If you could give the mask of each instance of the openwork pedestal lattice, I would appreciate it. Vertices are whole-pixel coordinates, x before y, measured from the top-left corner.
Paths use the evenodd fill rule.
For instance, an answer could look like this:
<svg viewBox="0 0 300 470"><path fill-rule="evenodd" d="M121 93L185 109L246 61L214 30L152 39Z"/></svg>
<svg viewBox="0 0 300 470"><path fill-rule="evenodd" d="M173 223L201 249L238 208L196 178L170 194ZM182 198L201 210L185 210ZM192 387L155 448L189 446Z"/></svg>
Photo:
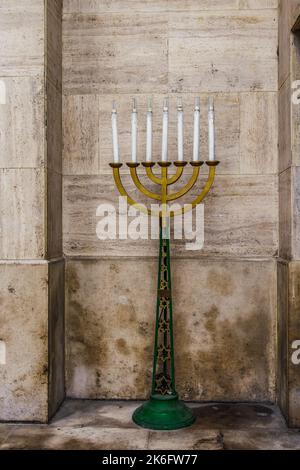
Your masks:
<svg viewBox="0 0 300 470"><path fill-rule="evenodd" d="M170 161L157 163L161 168L161 176L157 177L152 170L154 163L142 163L150 180L160 186L160 191L156 193L151 192L142 185L137 174L138 163L127 163L132 179L139 190L149 198L157 200L160 204L160 208L156 211L152 209L147 209L147 214L159 217L160 225L160 234L157 299L152 384L150 400L137 409L133 415L133 421L142 427L159 430L173 430L191 425L195 419L191 409L179 400L175 385L174 349L173 330L171 281L169 235L169 218L177 215L181 215L201 203L212 187L215 175L215 169L219 162L215 161L207 161L206 163L209 167L209 173L207 181L202 191L189 206L185 206L174 212L168 211L168 203L177 199L188 193L198 180L200 169L204 162L190 162L193 167L193 173L189 181L181 190L171 193L167 192L169 187L180 179L187 162L174 162L177 169L176 174L168 177L168 169L171 165ZM127 198L127 202L144 211L144 206L139 206L126 192L121 182L119 170L123 164L119 163L112 163L113 172L115 183L121 195Z"/></svg>

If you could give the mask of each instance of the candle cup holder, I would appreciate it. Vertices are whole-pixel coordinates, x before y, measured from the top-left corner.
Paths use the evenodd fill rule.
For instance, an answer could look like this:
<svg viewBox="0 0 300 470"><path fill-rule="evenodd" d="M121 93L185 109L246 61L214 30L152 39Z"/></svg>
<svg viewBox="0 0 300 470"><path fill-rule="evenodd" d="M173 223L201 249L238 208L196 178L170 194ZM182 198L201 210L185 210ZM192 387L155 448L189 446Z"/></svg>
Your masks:
<svg viewBox="0 0 300 470"><path fill-rule="evenodd" d="M178 161L173 163L177 171L174 175L168 177L168 169L172 164L168 162L158 162L161 169L161 177L156 176L153 172L154 163L144 161L142 164L150 181L160 186L160 191L156 193L150 191L141 183L137 173L138 163L127 163L133 181L140 192L151 199L158 201L161 205L159 210L147 209L146 214L159 217L160 224L158 275L155 330L152 383L150 399L133 413L133 420L136 424L145 428L157 430L173 430L189 426L195 421L195 417L191 409L179 400L175 385L174 347L171 280L170 252L168 232L170 217L184 214L201 203L209 192L214 182L216 167L219 161L207 161L209 172L205 186L199 195L193 200L191 204L180 209L169 212L167 208L168 203L176 200L188 193L196 183L199 177L200 169L204 162L195 161L190 163L193 168L193 172L189 181L180 191L168 193L168 187L180 180L187 162ZM121 196L126 197L128 203L145 213L145 206L141 206L128 195L121 181L119 170L123 164L117 163L112 163L113 175L116 186Z"/></svg>

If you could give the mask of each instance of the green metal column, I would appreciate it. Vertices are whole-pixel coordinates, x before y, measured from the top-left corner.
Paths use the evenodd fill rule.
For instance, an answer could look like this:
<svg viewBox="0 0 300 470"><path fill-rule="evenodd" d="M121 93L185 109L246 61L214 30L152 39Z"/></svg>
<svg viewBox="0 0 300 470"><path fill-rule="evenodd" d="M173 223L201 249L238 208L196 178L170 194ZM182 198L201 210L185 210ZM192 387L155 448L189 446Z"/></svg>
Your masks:
<svg viewBox="0 0 300 470"><path fill-rule="evenodd" d="M164 236L161 220L160 221L160 234L157 301L153 366L152 386L150 400L135 411L133 415L133 421L140 426L151 429L164 430L170 430L177 429L191 425L194 422L195 418L191 410L183 403L179 401L175 386L174 350L173 331L172 304L171 281L170 259L169 238Z"/></svg>

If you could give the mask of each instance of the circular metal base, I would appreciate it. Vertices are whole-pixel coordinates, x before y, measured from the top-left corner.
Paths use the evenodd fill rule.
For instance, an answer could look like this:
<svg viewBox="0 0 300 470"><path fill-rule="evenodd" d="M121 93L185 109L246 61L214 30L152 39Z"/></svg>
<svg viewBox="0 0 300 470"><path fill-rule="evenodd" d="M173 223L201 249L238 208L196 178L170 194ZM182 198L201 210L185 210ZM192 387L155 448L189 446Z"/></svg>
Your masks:
<svg viewBox="0 0 300 470"><path fill-rule="evenodd" d="M179 401L177 395L166 396L152 395L149 401L144 404L135 411L132 418L136 424L144 428L156 430L173 430L178 429L192 425L195 421L195 417L191 409L186 406L183 402Z"/></svg>

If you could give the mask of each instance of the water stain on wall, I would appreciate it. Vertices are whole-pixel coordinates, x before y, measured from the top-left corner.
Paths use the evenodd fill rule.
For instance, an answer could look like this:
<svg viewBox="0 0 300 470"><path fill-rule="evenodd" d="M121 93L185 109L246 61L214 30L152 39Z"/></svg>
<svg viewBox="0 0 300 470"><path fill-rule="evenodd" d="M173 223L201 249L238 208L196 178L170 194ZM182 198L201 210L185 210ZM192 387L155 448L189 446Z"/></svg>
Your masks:
<svg viewBox="0 0 300 470"><path fill-rule="evenodd" d="M200 271L197 261L175 261L174 292L174 321L177 388L182 398L189 400L271 400L274 393L274 371L272 367L273 356L274 324L271 319L272 294L263 288L263 283L272 280L275 267L272 262L258 264L250 262L202 262ZM71 396L105 398L133 398L144 399L149 395L151 383L156 291L156 262L141 260L120 260L113 263L118 269L111 268L112 264L109 260L95 261L68 261L67 269L71 287L68 291L67 340L68 362L68 392ZM79 372L87 379L83 387L78 380ZM145 285L141 272L151 280L151 284ZM116 285L117 289L110 287Z"/></svg>

